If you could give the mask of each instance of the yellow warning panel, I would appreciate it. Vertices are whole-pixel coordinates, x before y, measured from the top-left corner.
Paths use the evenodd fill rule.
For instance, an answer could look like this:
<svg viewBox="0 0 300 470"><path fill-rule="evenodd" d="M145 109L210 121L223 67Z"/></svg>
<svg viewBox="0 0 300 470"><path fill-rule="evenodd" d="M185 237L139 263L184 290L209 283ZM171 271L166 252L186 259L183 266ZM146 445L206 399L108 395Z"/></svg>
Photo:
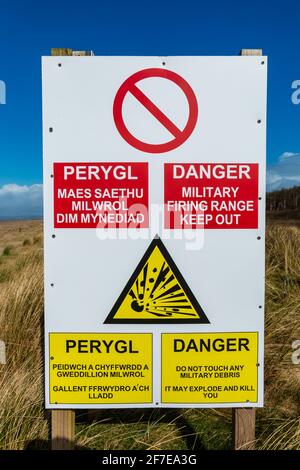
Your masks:
<svg viewBox="0 0 300 470"><path fill-rule="evenodd" d="M50 333L49 338L50 357L49 361L50 387L50 404L129 404L152 403L152 334L102 333Z"/></svg>
<svg viewBox="0 0 300 470"><path fill-rule="evenodd" d="M156 237L150 245L107 318L105 323L194 323L209 323L208 319L190 289L160 238Z"/></svg>
<svg viewBox="0 0 300 470"><path fill-rule="evenodd" d="M162 334L162 403L187 403L203 404L208 403L212 404L245 403L256 403L258 399L258 332L253 332L237 333L194 333Z"/></svg>

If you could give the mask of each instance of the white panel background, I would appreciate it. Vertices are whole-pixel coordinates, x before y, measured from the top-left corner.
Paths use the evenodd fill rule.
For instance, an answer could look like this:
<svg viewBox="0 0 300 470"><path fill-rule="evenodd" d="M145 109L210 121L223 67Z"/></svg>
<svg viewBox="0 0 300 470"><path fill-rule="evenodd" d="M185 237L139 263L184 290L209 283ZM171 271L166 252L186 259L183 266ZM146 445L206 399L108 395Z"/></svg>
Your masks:
<svg viewBox="0 0 300 470"><path fill-rule="evenodd" d="M261 56L231 57L43 57L44 205L45 253L45 330L46 406L50 408L69 408L70 405L49 405L48 388L48 332L153 332L154 353L153 374L153 406L160 401L160 336L162 332L194 332L259 331L259 401L249 406L263 406L263 347L265 207L266 90L267 58ZM168 238L163 241L211 323L206 325L165 325L102 325L105 319L155 234L143 229L144 239L100 240L95 229L53 229L53 162L92 162L149 162L149 194L151 203L163 203L163 162L217 162L259 163L259 230L215 229L196 232L203 241L202 249L195 251L186 249L186 239L173 239L180 231L164 231ZM113 121L112 106L116 92L124 81L135 72L152 67L162 67L163 60L166 68L179 74L191 85L197 97L199 112L196 128L188 140L181 146L173 151L162 154L146 154L128 145L119 134ZM130 118L130 129L136 125L138 136L148 137L150 142L161 142L165 135L141 108L137 113L137 102L128 97L124 106L125 119ZM138 85L179 125L185 122L183 116L176 116L173 103L176 90L168 95L158 79L148 79ZM114 408L114 405L91 405L90 408ZM182 407L183 405L167 405L163 407ZM228 406L245 406L244 402ZM183 99L183 114L187 113ZM49 127L53 127L53 133L49 133ZM213 407L209 404L200 407Z"/></svg>

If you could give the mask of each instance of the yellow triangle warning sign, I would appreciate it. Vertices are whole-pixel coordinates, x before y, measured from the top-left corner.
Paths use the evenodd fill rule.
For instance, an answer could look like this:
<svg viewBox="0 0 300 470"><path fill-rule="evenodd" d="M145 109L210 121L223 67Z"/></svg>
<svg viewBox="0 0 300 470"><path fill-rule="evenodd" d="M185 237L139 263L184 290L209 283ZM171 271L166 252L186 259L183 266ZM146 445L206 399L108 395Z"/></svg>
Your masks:
<svg viewBox="0 0 300 470"><path fill-rule="evenodd" d="M127 284L105 321L107 323L210 323L201 307L188 286L160 238L156 237L151 243Z"/></svg>

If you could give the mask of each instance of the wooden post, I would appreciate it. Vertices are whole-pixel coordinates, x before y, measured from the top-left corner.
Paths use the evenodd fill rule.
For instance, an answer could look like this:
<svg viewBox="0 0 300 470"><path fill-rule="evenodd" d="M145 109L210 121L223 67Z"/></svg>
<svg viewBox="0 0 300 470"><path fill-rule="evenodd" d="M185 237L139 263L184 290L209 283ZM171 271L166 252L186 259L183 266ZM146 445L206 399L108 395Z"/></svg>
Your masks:
<svg viewBox="0 0 300 470"><path fill-rule="evenodd" d="M51 55L54 56L90 56L94 55L92 51L74 51L73 49L65 48L52 48L51 51Z"/></svg>
<svg viewBox="0 0 300 470"><path fill-rule="evenodd" d="M233 408L232 413L232 418L233 446L235 450L253 450L255 447L255 408ZM262 49L243 49L240 51L240 55L245 56L262 56Z"/></svg>
<svg viewBox="0 0 300 470"><path fill-rule="evenodd" d="M262 49L241 49L240 54L240 55L245 56L261 56L263 52Z"/></svg>
<svg viewBox="0 0 300 470"><path fill-rule="evenodd" d="M73 50L68 48L52 48L51 51L51 55L54 56L72 56L73 54Z"/></svg>
<svg viewBox="0 0 300 470"><path fill-rule="evenodd" d="M52 450L72 450L74 447L75 425L75 410L52 410L51 415L51 440L52 444L51 446ZM78 56L93 55L93 53L89 51L73 51L72 49L64 48L51 48L51 56Z"/></svg>
<svg viewBox="0 0 300 470"><path fill-rule="evenodd" d="M255 408L235 408L232 410L233 430L233 440L234 450L253 450L255 447Z"/></svg>
<svg viewBox="0 0 300 470"><path fill-rule="evenodd" d="M75 410L52 410L52 421L51 432L52 444L51 446L52 450L72 450L74 447L75 423Z"/></svg>

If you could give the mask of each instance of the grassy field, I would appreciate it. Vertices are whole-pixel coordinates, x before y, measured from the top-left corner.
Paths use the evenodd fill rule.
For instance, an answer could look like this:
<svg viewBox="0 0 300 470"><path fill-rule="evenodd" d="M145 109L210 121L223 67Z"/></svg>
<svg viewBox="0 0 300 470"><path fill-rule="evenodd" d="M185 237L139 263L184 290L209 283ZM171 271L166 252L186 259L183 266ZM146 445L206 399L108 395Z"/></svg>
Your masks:
<svg viewBox="0 0 300 470"><path fill-rule="evenodd" d="M7 344L7 364L0 366L0 449L47 449L50 445L49 441L50 417L43 405L43 268L42 221L0 222L0 336ZM256 445L258 449L300 449L300 366L293 365L291 359L293 341L300 338L300 228L273 222L268 228L267 239L266 316L265 407L257 412ZM100 412L92 419L83 410L77 414L76 437L76 448L87 449L101 448L106 450L119 449L231 449L231 410L184 410L117 410Z"/></svg>

